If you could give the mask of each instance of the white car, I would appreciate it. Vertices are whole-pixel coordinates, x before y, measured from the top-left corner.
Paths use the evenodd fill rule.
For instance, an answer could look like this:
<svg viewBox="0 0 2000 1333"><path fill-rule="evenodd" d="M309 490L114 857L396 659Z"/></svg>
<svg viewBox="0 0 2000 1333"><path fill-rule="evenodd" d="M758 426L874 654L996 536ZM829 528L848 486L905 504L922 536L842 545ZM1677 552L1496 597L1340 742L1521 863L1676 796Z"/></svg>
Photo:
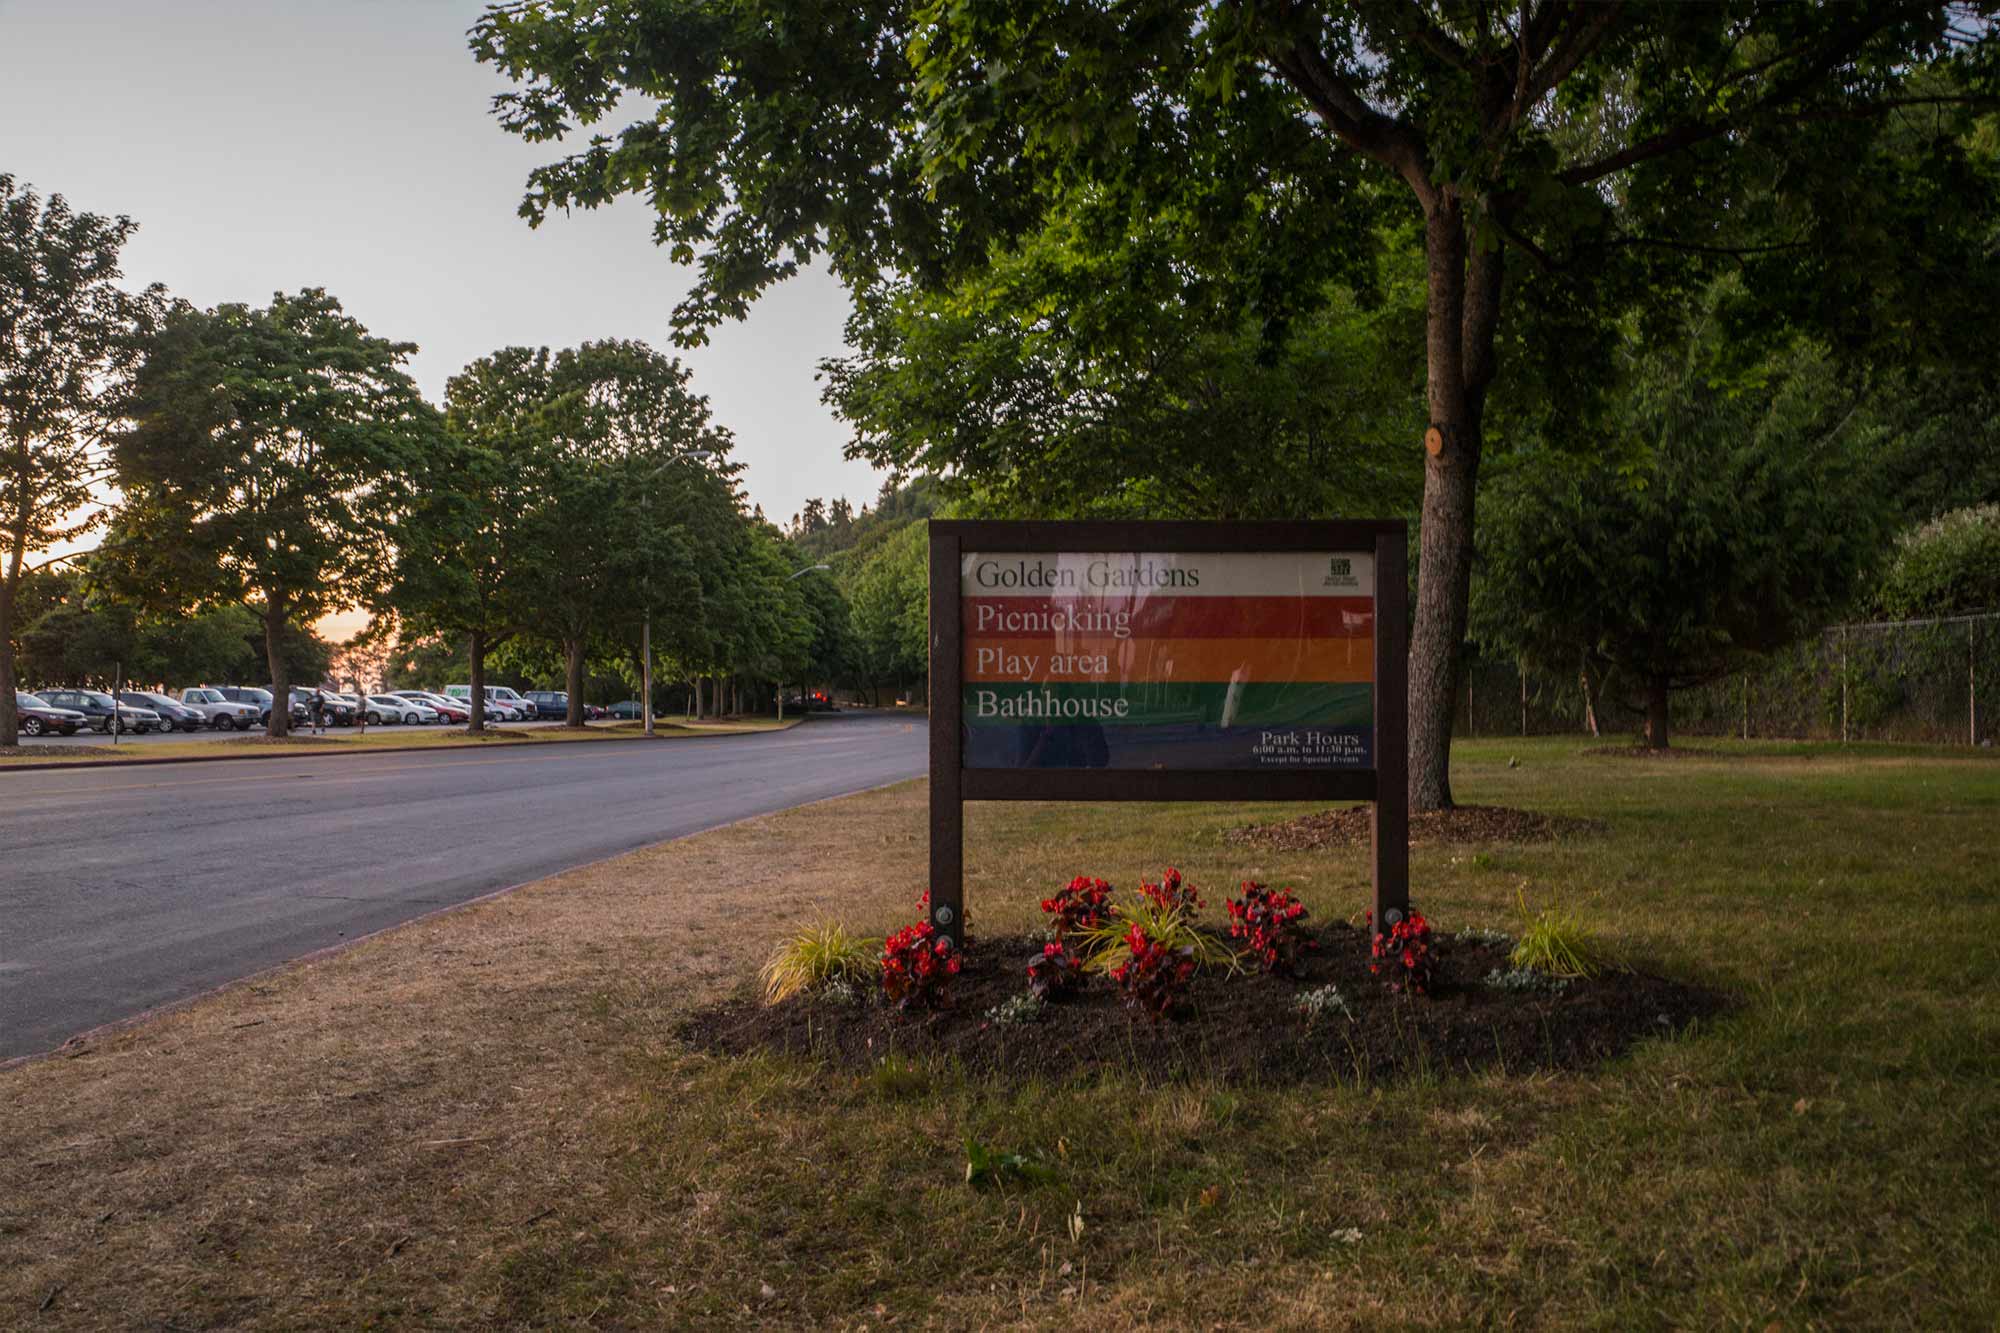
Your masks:
<svg viewBox="0 0 2000 1333"><path fill-rule="evenodd" d="M207 718L210 726L219 729L245 730L259 722L262 710L253 705L227 699L218 688L187 688L181 691L180 702L185 706L200 712Z"/></svg>
<svg viewBox="0 0 2000 1333"><path fill-rule="evenodd" d="M367 696L367 717L370 724L435 724L440 720L435 710L415 700L389 694Z"/></svg>
<svg viewBox="0 0 2000 1333"><path fill-rule="evenodd" d="M533 706L509 687L488 685L485 689L485 710L488 720L505 721L517 721L534 715ZM467 685L448 685L445 690L446 696L470 702L472 689Z"/></svg>

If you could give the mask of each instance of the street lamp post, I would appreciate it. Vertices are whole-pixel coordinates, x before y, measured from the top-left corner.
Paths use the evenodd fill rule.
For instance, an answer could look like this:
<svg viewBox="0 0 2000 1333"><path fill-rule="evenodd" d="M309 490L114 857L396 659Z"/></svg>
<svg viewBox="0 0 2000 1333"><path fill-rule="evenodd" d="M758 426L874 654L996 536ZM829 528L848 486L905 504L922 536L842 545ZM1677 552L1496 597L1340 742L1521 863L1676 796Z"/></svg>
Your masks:
<svg viewBox="0 0 2000 1333"><path fill-rule="evenodd" d="M653 703L653 686L650 639L650 556L647 595L642 624L642 702L643 735L651 739L655 734ZM692 451L662 465L648 475L645 499L649 521L651 516L652 494L650 484L682 458L702 465L713 461L717 455L710 451Z"/></svg>
<svg viewBox="0 0 2000 1333"><path fill-rule="evenodd" d="M819 571L827 571L831 569L830 564L820 563L799 569L789 576L787 582L795 581L807 574ZM779 681L776 692L777 720L781 724L784 720L783 709L783 682ZM802 686L802 707L803 705L803 684Z"/></svg>

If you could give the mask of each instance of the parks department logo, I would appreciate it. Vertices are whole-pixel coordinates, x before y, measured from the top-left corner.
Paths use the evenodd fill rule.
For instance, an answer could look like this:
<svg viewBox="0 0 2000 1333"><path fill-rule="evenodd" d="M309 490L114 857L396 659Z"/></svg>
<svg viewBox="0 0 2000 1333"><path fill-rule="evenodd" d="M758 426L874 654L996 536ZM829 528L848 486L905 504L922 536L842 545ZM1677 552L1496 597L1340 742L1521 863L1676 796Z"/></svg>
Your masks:
<svg viewBox="0 0 2000 1333"><path fill-rule="evenodd" d="M1358 580L1352 570L1352 561L1350 557L1334 556L1329 559L1327 575L1323 582L1324 587L1358 587Z"/></svg>

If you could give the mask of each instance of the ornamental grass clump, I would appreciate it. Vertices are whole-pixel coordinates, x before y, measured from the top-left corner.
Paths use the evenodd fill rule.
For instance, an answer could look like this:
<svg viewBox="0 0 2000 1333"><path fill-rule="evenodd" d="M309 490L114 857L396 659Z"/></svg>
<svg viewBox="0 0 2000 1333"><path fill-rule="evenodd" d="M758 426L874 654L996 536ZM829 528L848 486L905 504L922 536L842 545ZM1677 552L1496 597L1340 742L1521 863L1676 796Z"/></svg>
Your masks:
<svg viewBox="0 0 2000 1333"><path fill-rule="evenodd" d="M1177 872L1170 871L1160 885L1143 881L1138 895L1112 904L1099 925L1078 933L1078 946L1087 970L1109 975L1131 957L1130 936L1135 925L1146 939L1173 954L1186 949L1197 967L1224 966L1235 969L1234 955L1222 939L1196 925L1201 899L1192 889L1184 885Z"/></svg>
<svg viewBox="0 0 2000 1333"><path fill-rule="evenodd" d="M759 970L766 1004L775 1004L810 990L818 990L836 982L852 985L871 981L877 965L873 955L879 941L851 935L842 925L828 922L806 925L786 939Z"/></svg>
<svg viewBox="0 0 2000 1333"><path fill-rule="evenodd" d="M950 981L962 971L962 957L948 936L938 934L930 920L928 890L919 899L923 919L892 934L885 940L880 965L881 983L885 1000L899 1008L942 1008L949 1004Z"/></svg>
<svg viewBox="0 0 2000 1333"><path fill-rule="evenodd" d="M1532 914L1526 904L1524 895L1517 895L1524 926L1509 959L1514 968L1563 979L1590 979L1610 966L1601 947L1576 913L1554 904Z"/></svg>

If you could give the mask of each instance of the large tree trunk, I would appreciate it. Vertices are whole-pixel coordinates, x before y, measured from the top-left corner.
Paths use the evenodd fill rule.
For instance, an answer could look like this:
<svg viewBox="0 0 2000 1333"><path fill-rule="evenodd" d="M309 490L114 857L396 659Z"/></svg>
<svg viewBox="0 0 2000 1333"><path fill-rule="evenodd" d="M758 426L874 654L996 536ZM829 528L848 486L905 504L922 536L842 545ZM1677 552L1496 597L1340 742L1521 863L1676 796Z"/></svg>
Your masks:
<svg viewBox="0 0 2000 1333"><path fill-rule="evenodd" d="M14 747L18 745L18 715L15 700L17 678L13 639L16 598L24 561L24 553L17 545L9 554L8 568L0 582L0 747Z"/></svg>
<svg viewBox="0 0 2000 1333"><path fill-rule="evenodd" d="M1647 697L1645 741L1648 748L1663 750L1669 748L1669 689L1667 680L1661 676L1649 681Z"/></svg>
<svg viewBox="0 0 2000 1333"><path fill-rule="evenodd" d="M265 641L271 683L272 707L266 735L274 739L283 739L289 734L290 708L288 671L283 655L283 636L286 624L284 600L282 596L267 592L265 616ZM365 698L360 701L365 708Z"/></svg>
<svg viewBox="0 0 2000 1333"><path fill-rule="evenodd" d="M469 723L468 727L470 734L483 734L485 730L486 713L484 699L485 677L485 637L483 631L473 630L469 637L470 677Z"/></svg>
<svg viewBox="0 0 2000 1333"><path fill-rule="evenodd" d="M580 640L565 640L563 645L565 656L567 701L566 706L565 725L571 727L583 727L584 643Z"/></svg>
<svg viewBox="0 0 2000 1333"><path fill-rule="evenodd" d="M1500 249L1476 251L1468 244L1463 202L1447 189L1430 202L1426 220L1427 284L1427 397L1431 427L1426 436L1426 471L1421 516L1416 609L1410 643L1408 699L1409 795L1412 810L1435 810L1450 807L1449 750L1461 655L1467 622L1476 487L1482 449L1485 390L1493 375L1492 342L1499 311L1502 270Z"/></svg>

